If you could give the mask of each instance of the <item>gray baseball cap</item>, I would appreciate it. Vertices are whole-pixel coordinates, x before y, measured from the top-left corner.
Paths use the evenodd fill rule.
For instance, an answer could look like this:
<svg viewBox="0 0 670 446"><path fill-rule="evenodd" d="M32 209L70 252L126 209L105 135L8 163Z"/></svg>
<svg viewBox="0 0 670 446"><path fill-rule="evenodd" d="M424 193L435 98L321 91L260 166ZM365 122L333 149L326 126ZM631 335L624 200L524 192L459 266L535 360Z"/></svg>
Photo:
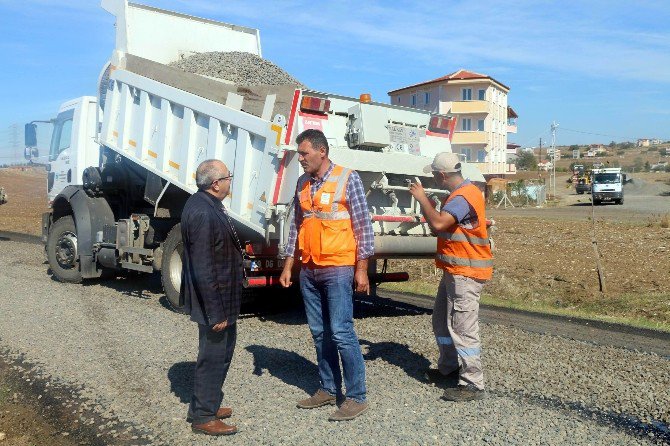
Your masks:
<svg viewBox="0 0 670 446"><path fill-rule="evenodd" d="M439 171L447 173L459 172L461 169L461 163L458 155L454 153L448 152L441 152L436 155L432 163L423 169L424 173L430 173L434 171Z"/></svg>

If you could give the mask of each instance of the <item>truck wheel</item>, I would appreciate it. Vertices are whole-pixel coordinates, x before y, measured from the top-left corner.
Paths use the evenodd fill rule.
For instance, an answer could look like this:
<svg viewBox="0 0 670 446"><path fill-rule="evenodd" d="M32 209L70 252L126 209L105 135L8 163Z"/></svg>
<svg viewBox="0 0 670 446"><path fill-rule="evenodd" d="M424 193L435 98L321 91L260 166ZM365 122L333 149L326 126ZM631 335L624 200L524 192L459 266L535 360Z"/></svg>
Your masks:
<svg viewBox="0 0 670 446"><path fill-rule="evenodd" d="M72 216L68 215L61 218L54 223L51 228L48 235L46 247L48 263L53 274L59 281L71 283L82 283L82 276L79 267L79 262L76 227Z"/></svg>
<svg viewBox="0 0 670 446"><path fill-rule="evenodd" d="M180 300L181 275L182 271L183 251L183 243L181 233L181 225L177 224L169 232L163 244L163 249L161 267L161 280L168 304L175 312L184 313L184 304Z"/></svg>
<svg viewBox="0 0 670 446"><path fill-rule="evenodd" d="M619 205L623 205L624 203L624 198L620 198L622 199L618 200L617 204Z"/></svg>
<svg viewBox="0 0 670 446"><path fill-rule="evenodd" d="M593 200L593 202L594 206L598 206L601 205L601 201L599 200Z"/></svg>

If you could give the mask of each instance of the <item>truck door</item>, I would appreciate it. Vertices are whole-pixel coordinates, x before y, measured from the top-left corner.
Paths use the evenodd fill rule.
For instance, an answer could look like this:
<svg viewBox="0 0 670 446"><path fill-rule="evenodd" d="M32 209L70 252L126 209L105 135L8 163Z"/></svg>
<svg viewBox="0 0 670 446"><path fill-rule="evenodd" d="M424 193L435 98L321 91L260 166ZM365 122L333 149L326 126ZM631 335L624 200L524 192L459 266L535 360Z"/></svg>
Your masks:
<svg viewBox="0 0 670 446"><path fill-rule="evenodd" d="M59 114L56 118L54 125L49 154L50 169L48 177L48 197L50 202L67 186L73 183L73 166L70 160L72 140L72 134L74 113L74 109L70 109Z"/></svg>

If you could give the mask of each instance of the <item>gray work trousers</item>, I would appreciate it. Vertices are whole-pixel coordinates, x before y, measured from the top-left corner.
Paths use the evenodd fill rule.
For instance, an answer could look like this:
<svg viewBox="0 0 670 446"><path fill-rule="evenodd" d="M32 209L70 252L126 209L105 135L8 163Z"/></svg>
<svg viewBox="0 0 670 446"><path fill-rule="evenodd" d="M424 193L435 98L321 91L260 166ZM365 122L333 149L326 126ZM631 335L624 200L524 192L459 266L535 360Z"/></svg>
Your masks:
<svg viewBox="0 0 670 446"><path fill-rule="evenodd" d="M472 384L480 389L484 389L484 381L480 355L481 351L478 317L480 294L485 282L460 275L453 275L444 271L435 301L432 319L433 329L439 349L438 369L445 375L459 369L459 385Z"/></svg>

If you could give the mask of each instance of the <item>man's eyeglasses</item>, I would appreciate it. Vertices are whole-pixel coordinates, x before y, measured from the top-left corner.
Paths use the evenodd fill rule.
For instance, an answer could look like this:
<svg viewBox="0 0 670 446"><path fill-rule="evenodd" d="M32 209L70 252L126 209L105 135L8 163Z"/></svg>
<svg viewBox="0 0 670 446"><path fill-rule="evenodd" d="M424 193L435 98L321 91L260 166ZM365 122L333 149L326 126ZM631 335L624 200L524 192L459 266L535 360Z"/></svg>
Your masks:
<svg viewBox="0 0 670 446"><path fill-rule="evenodd" d="M213 183L210 184L224 180L231 180L233 177L233 175L227 175L229 176L222 177L217 179L211 182Z"/></svg>

